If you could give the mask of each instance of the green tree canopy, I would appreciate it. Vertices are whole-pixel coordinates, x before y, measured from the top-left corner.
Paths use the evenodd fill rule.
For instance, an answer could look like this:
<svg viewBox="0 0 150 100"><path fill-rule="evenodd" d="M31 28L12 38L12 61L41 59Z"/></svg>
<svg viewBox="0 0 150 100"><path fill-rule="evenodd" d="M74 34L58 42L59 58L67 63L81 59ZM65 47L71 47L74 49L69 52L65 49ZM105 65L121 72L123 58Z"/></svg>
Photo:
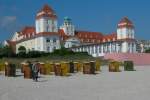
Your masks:
<svg viewBox="0 0 150 100"><path fill-rule="evenodd" d="M18 49L19 53L22 52L26 53L26 48L24 46L20 46Z"/></svg>
<svg viewBox="0 0 150 100"><path fill-rule="evenodd" d="M0 56L3 57L12 57L14 54L11 47L9 46L5 46L1 48L0 49Z"/></svg>

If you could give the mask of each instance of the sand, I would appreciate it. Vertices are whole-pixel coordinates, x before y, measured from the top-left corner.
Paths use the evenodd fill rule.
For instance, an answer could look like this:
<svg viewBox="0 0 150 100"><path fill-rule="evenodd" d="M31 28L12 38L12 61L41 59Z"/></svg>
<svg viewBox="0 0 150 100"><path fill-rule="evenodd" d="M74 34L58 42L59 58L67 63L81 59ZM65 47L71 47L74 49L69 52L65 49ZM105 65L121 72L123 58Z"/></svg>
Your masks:
<svg viewBox="0 0 150 100"><path fill-rule="evenodd" d="M0 100L149 100L150 96L150 67L148 66L136 66L137 71L129 72L125 71L119 72L108 72L106 66L104 66L101 73L96 75L84 75L80 73L76 74L71 75L73 76L67 77L62 77L51 75L53 76L46 76L40 75L39 82L34 82L33 80L29 79L23 79L23 76L19 76L14 78L10 77L5 77L4 75L0 75Z"/></svg>

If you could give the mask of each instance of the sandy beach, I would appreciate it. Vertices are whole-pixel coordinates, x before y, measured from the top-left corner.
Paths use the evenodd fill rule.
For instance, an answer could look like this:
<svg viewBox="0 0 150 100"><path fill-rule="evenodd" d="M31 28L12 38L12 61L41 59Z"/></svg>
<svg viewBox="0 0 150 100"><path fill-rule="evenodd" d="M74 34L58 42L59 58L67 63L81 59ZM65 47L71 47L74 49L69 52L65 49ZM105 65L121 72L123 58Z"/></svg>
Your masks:
<svg viewBox="0 0 150 100"><path fill-rule="evenodd" d="M150 73L150 67L148 66L136 66L136 71L129 72L125 71L119 72L108 72L107 66L103 66L102 68L102 72L96 75L84 75L81 73L76 73L69 77L63 77L51 75L52 76L46 76L40 75L39 82L34 82L33 80L29 79L25 79L21 76L20 72L17 72L18 76L14 78L12 77L5 77L4 75L0 75L0 100L149 100L150 96L150 77L149 79Z"/></svg>

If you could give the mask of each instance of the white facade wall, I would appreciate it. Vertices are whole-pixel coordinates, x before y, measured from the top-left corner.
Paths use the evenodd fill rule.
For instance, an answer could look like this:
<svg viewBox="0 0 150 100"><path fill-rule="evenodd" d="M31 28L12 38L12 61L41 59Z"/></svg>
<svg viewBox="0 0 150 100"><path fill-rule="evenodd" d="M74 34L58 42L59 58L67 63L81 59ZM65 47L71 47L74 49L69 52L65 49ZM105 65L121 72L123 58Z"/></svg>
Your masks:
<svg viewBox="0 0 150 100"><path fill-rule="evenodd" d="M111 42L99 44L94 45L96 44L94 44L88 45L80 47L80 46L77 48L75 48L75 51L77 51L79 47L79 52L87 51L89 55L92 55L94 57L98 57L103 56L107 53L135 53L136 51L136 46L135 42L127 42L125 41L121 43L119 42Z"/></svg>
<svg viewBox="0 0 150 100"><path fill-rule="evenodd" d="M63 29L65 34L70 36L74 36L75 30L75 29L74 25L67 25L63 24L65 25L61 26L61 29Z"/></svg>
<svg viewBox="0 0 150 100"><path fill-rule="evenodd" d="M16 44L16 53L18 53L18 49L20 46L24 46L25 47L27 51L35 50L35 39L31 39L31 40L24 41Z"/></svg>
<svg viewBox="0 0 150 100"><path fill-rule="evenodd" d="M122 46L121 52L125 53L128 52L128 43L126 42L124 42L123 41Z"/></svg>
<svg viewBox="0 0 150 100"><path fill-rule="evenodd" d="M65 49L66 48L70 48L74 46L79 46L80 45L80 41L76 38L70 38L66 40L64 44Z"/></svg>
<svg viewBox="0 0 150 100"><path fill-rule="evenodd" d="M128 28L124 27L126 28L118 28L117 31L117 39L123 39L130 38L134 39L134 29L132 28Z"/></svg>
<svg viewBox="0 0 150 100"><path fill-rule="evenodd" d="M106 44L105 43L101 44L93 45L88 45L80 47L80 46L77 48L73 48L73 51L80 52L85 52L85 50L88 54L94 56L92 57L97 57L104 56L106 52L107 53L111 53L112 47L114 46L111 46L111 49L110 46L111 45L113 44L111 42ZM113 52L117 52L117 50L119 50L119 46L118 49L115 49L116 51ZM115 45L117 45L116 42ZM104 51L105 49L105 53Z"/></svg>
<svg viewBox="0 0 150 100"><path fill-rule="evenodd" d="M61 45L60 47L60 40L59 36L55 35L51 36L48 36L44 37L44 44L43 42L44 46L44 51L48 52L52 52L56 49L60 49Z"/></svg>
<svg viewBox="0 0 150 100"><path fill-rule="evenodd" d="M12 38L11 37L11 41L17 41L23 39L23 36L20 36L18 35L22 33L15 32Z"/></svg>
<svg viewBox="0 0 150 100"><path fill-rule="evenodd" d="M40 18L42 19L37 19L36 22L36 33L45 32L58 32L57 24L57 20L53 19L45 18Z"/></svg>
<svg viewBox="0 0 150 100"><path fill-rule="evenodd" d="M28 40L18 43L17 42L16 49L16 53L18 53L18 49L20 46L24 46L25 47L27 51L35 50L38 51L53 52L55 48L56 49L60 49L60 41L59 36L55 35L51 36L53 35L49 36L43 36L35 38Z"/></svg>

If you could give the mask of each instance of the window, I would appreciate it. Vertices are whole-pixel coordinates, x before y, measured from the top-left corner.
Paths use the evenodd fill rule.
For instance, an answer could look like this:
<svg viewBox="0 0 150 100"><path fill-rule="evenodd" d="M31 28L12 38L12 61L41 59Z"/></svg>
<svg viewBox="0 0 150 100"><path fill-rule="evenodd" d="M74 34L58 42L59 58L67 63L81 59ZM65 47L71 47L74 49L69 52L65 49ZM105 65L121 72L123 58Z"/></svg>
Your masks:
<svg viewBox="0 0 150 100"><path fill-rule="evenodd" d="M52 24L54 24L54 21L52 19Z"/></svg>
<svg viewBox="0 0 150 100"><path fill-rule="evenodd" d="M54 32L55 28L54 24L52 27L52 32Z"/></svg>
<svg viewBox="0 0 150 100"><path fill-rule="evenodd" d="M46 42L50 42L50 39L48 38L47 37Z"/></svg>
<svg viewBox="0 0 150 100"><path fill-rule="evenodd" d="M67 33L69 29L70 28L66 27Z"/></svg>
<svg viewBox="0 0 150 100"><path fill-rule="evenodd" d="M49 32L49 26L47 26L47 32Z"/></svg>
<svg viewBox="0 0 150 100"><path fill-rule="evenodd" d="M47 51L50 51L50 47L47 47Z"/></svg>
<svg viewBox="0 0 150 100"><path fill-rule="evenodd" d="M53 40L54 44L56 42L56 38L54 38Z"/></svg>
<svg viewBox="0 0 150 100"><path fill-rule="evenodd" d="M86 33L85 38L87 38L87 34Z"/></svg>
<svg viewBox="0 0 150 100"><path fill-rule="evenodd" d="M48 19L47 24L51 24L51 20L49 20Z"/></svg>
<svg viewBox="0 0 150 100"><path fill-rule="evenodd" d="M93 40L93 44L95 42L94 38Z"/></svg>
<svg viewBox="0 0 150 100"><path fill-rule="evenodd" d="M56 50L56 47L54 46L53 50Z"/></svg>

